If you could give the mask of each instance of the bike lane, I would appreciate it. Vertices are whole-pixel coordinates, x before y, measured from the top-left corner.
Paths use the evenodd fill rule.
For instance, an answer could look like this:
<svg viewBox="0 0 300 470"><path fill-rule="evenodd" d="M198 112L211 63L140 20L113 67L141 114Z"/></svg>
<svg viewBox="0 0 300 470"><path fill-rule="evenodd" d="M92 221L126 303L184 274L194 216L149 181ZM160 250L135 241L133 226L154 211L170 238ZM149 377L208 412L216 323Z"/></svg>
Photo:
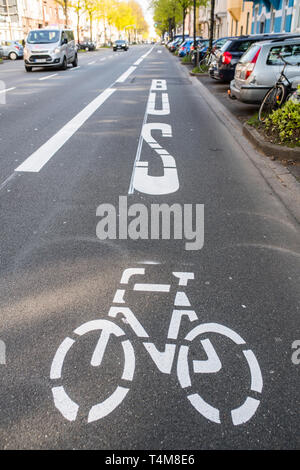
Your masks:
<svg viewBox="0 0 300 470"><path fill-rule="evenodd" d="M299 328L297 313L297 277L299 273L299 250L296 226L253 166L197 94L188 79L178 69L164 50L157 58L154 52L128 82L119 86L124 100L114 95L112 109L105 108L107 121L117 109L122 115L140 122L143 139L139 139L139 132L115 134L109 146L104 145L107 136L101 136L105 172L92 175L86 172L77 187L67 188L65 206L45 223L43 238L37 247L19 257L18 267L27 267L18 281L14 278L18 300L11 308L14 317L11 321L12 338L18 338L14 359L22 364L24 375L15 376L13 371L5 395L7 407L2 411L6 445L41 447L128 449L265 448L298 446L297 437L299 396L296 365L291 362L291 345ZM127 205L142 204L150 211L152 203L204 204L204 246L198 250L185 250L185 240L107 240L100 242L95 235L98 221L96 209L100 203L120 204L119 196L127 197ZM54 161L45 178L51 179L57 172ZM26 278L25 273L31 265L40 268ZM32 295L24 300L20 294L28 289ZM31 321L25 322L28 311L32 312ZM132 99L132 87L135 87L135 104ZM108 161L113 155L114 161L110 168ZM166 175L166 180L152 180ZM160 108L164 113L152 114ZM24 318L22 325L15 324ZM246 409L239 409L246 402Z"/></svg>

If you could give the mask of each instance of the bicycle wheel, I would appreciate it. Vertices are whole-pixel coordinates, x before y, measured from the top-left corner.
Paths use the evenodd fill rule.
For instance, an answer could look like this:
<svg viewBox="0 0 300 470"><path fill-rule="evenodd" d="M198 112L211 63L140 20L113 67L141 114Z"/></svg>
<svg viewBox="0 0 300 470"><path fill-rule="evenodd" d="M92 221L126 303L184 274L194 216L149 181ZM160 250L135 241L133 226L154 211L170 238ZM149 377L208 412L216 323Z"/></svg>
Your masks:
<svg viewBox="0 0 300 470"><path fill-rule="evenodd" d="M125 339L125 332L118 326L114 323L108 320L94 320L83 324L74 331L75 339L68 337L61 343L56 352L51 366L50 377L51 380L62 381L62 372L65 360L68 353L72 346L76 345L76 339L91 332L101 330L99 339L95 347L90 363L94 367L99 367L102 361L111 335L116 337L120 337L124 356L124 367L122 376L120 377L121 383L108 397L101 402L92 406L89 410L87 421L88 423L96 421L106 416L116 409L122 402L129 391L128 385L133 379L135 368L135 355L134 350L130 341ZM67 393L63 385L58 385L51 388L55 406L68 421L75 421L78 414L79 406Z"/></svg>
<svg viewBox="0 0 300 470"><path fill-rule="evenodd" d="M264 122L268 118L271 113L279 108L284 102L286 93L284 85L279 84L270 89L265 96L261 104L258 115L259 121Z"/></svg>
<svg viewBox="0 0 300 470"><path fill-rule="evenodd" d="M208 72L209 67L210 57L211 56L207 55L200 61L198 66L201 73L205 73Z"/></svg>
<svg viewBox="0 0 300 470"><path fill-rule="evenodd" d="M236 408L230 410L230 418L234 426L243 424L250 420L254 415L260 403L258 396L262 391L263 385L263 381L261 371L257 360L252 350L248 348L243 338L231 329L225 326L215 323L205 323L197 326L190 331L184 339L189 344L180 346L177 365L177 376L181 387L187 391L187 398L196 411L210 421L219 424L223 421L221 417L225 410L220 410L203 399L201 395L194 390L195 386L191 373L204 375L204 385L208 379L208 374L216 374L223 368L222 363L213 345L208 337L211 333L214 341L216 341L217 335L230 339L233 344L238 346L239 356L243 355L249 369L251 379L250 384L250 389L244 402ZM207 356L207 360L195 360L190 352L192 343L195 340L199 341Z"/></svg>

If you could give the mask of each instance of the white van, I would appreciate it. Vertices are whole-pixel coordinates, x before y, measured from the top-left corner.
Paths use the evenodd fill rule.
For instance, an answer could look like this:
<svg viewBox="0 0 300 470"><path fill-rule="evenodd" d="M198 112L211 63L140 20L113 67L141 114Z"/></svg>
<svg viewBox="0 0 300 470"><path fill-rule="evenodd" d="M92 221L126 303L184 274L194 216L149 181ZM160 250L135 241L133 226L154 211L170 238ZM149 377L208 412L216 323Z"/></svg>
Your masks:
<svg viewBox="0 0 300 470"><path fill-rule="evenodd" d="M30 31L26 40L26 44L24 50L24 58L25 68L27 72L31 72L33 67L57 67L64 70L67 69L68 64L72 64L75 68L78 64L77 51L73 31L68 29L50 28L40 29Z"/></svg>

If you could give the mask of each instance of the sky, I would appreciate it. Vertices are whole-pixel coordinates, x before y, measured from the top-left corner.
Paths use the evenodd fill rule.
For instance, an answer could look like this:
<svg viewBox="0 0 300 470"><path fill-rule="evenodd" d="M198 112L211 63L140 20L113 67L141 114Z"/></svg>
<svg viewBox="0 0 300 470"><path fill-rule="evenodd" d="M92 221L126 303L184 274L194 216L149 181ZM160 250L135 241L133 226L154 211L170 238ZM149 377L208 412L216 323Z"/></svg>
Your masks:
<svg viewBox="0 0 300 470"><path fill-rule="evenodd" d="M138 0L138 1L142 7L143 8L144 16L146 20L149 25L150 38L156 36L152 14L151 10L147 9L149 8L149 0Z"/></svg>

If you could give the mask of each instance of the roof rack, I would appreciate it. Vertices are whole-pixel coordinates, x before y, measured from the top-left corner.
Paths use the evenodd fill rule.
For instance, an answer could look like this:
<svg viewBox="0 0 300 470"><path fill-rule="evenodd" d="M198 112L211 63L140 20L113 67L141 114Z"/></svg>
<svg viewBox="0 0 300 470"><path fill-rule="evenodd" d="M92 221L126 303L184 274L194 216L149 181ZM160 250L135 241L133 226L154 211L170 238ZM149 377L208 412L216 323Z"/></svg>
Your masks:
<svg viewBox="0 0 300 470"><path fill-rule="evenodd" d="M297 34L293 35L285 36L274 39L273 38L271 42L278 42L287 40L296 38L300 38L300 34Z"/></svg>

